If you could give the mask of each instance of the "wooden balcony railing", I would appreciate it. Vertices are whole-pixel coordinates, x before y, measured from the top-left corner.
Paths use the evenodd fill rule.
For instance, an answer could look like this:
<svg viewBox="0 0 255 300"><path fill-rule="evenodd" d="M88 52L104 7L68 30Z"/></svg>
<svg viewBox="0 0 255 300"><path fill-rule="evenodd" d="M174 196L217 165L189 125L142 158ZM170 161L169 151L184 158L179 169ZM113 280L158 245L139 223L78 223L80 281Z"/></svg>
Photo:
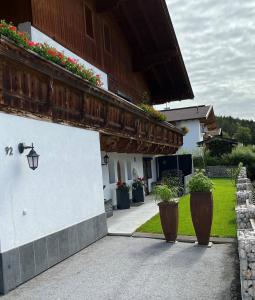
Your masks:
<svg viewBox="0 0 255 300"><path fill-rule="evenodd" d="M94 86L69 72L29 51L17 46L6 38L1 36L0 43L0 110L9 113L37 118L87 129L99 131L101 135L101 149L107 151L130 153L159 154L173 154L183 144L183 136L180 131L173 126L165 122L158 122L136 106L110 92Z"/></svg>

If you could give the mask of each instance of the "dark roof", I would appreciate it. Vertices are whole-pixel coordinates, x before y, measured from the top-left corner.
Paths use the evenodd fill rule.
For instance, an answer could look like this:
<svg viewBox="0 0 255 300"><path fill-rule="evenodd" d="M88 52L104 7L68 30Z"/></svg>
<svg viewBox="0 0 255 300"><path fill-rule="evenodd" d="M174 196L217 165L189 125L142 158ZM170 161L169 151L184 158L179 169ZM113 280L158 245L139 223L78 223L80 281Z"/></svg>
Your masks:
<svg viewBox="0 0 255 300"><path fill-rule="evenodd" d="M174 29L165 0L126 0L122 1L118 0L112 0L108 2L114 6L113 13L117 21L128 41L133 52L135 70L144 74L149 86L152 98L152 104L160 104L173 101L189 99L193 99L194 95L192 89L179 46ZM106 1L98 0L98 3L105 7Z"/></svg>
<svg viewBox="0 0 255 300"><path fill-rule="evenodd" d="M224 138L220 136L215 136L213 137L203 141L197 142L198 145L209 144L214 141L220 141L230 144L234 145L238 145L238 141L234 139L228 138Z"/></svg>
<svg viewBox="0 0 255 300"><path fill-rule="evenodd" d="M173 109L168 110L168 109L161 111L162 113L166 115L168 123L169 122L173 122L186 120L190 120L199 119L199 120L208 118L210 113L213 109L213 107L211 106L207 106L204 105L200 106L196 106L188 107Z"/></svg>

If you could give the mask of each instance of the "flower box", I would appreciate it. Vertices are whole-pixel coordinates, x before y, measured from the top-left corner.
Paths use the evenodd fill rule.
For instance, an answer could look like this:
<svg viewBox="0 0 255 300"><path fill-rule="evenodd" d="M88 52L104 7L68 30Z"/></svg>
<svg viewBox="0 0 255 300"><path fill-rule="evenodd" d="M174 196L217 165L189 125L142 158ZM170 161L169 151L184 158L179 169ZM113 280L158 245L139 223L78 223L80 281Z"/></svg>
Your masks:
<svg viewBox="0 0 255 300"><path fill-rule="evenodd" d="M116 197L117 195L117 208L120 209L129 209L130 207L129 189L129 186L122 182L117 182Z"/></svg>
<svg viewBox="0 0 255 300"><path fill-rule="evenodd" d="M135 188L132 189L132 200L134 203L143 202L144 202L144 191L142 186Z"/></svg>

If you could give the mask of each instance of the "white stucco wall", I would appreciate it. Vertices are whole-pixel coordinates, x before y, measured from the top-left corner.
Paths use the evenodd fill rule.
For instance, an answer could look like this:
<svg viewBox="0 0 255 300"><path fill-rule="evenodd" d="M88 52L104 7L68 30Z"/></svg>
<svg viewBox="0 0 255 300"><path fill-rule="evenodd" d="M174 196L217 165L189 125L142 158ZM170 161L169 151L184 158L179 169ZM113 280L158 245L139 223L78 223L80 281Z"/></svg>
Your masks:
<svg viewBox="0 0 255 300"><path fill-rule="evenodd" d="M67 126L61 125L0 113L0 189L1 193L0 202L0 239L2 252L27 243L103 213L104 209L103 188L99 136L97 132L89 131ZM18 145L21 141L29 145L33 142L36 152L40 155L38 168L34 171L29 168L26 156L29 150L22 154L18 152ZM13 147L13 156L7 156L5 152L5 146Z"/></svg>
<svg viewBox="0 0 255 300"><path fill-rule="evenodd" d="M118 181L117 176L117 165L118 161L120 162L122 171L122 181L126 183L131 186L134 179L135 179L133 170L135 169L137 173L138 177L144 177L143 166L143 159L144 155L138 154L132 154L108 153L108 155L114 163L115 175L115 183L109 184L109 170L108 166L102 166L103 181L103 185L105 185L104 194L105 199L112 199L115 206L116 204L116 182ZM156 181L156 169L155 158L153 158L152 163L152 177L149 181L149 188L152 182ZM131 163L132 179L128 181L127 164L128 159ZM101 155L103 163L103 158L106 152L102 152ZM145 155L145 157L153 157L149 155Z"/></svg>
<svg viewBox="0 0 255 300"><path fill-rule="evenodd" d="M152 178L148 180L149 184L149 191L150 193L152 189L151 188L151 183L156 182L157 180L157 176L156 161L156 157L153 157L153 160L151 161L152 171Z"/></svg>
<svg viewBox="0 0 255 300"><path fill-rule="evenodd" d="M176 127L180 128L185 127L187 127L189 131L184 137L183 140L183 146L180 148L179 153L181 153L183 151L194 154L198 152L199 152L199 148L196 143L203 140L203 135L201 131L200 121L198 120L188 120L186 121L177 122Z"/></svg>
<svg viewBox="0 0 255 300"><path fill-rule="evenodd" d="M46 43L54 47L59 51L64 53L67 56L76 59L78 59L80 63L84 65L86 67L91 69L97 74L101 76L101 79L103 83L103 88L107 90L108 90L108 78L107 74L102 71L93 65L89 63L72 52L64 47L60 44L55 41L48 36L44 34L37 29L32 26L31 27L31 40L35 42L42 43Z"/></svg>

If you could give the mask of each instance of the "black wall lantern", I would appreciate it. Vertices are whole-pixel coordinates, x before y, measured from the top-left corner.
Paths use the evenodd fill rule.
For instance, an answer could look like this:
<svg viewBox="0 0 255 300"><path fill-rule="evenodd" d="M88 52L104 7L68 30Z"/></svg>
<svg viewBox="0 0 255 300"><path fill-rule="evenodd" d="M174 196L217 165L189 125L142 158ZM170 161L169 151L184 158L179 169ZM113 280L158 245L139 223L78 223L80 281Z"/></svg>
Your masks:
<svg viewBox="0 0 255 300"><path fill-rule="evenodd" d="M103 159L104 161L105 162L101 165L108 165L109 161L109 156L106 154Z"/></svg>
<svg viewBox="0 0 255 300"><path fill-rule="evenodd" d="M38 166L39 156L34 149L33 143L32 142L32 146L25 146L25 144L24 143L20 143L18 146L18 149L21 154L23 153L25 149L31 149L28 155L27 156L28 163L30 168L33 170L37 169Z"/></svg>

